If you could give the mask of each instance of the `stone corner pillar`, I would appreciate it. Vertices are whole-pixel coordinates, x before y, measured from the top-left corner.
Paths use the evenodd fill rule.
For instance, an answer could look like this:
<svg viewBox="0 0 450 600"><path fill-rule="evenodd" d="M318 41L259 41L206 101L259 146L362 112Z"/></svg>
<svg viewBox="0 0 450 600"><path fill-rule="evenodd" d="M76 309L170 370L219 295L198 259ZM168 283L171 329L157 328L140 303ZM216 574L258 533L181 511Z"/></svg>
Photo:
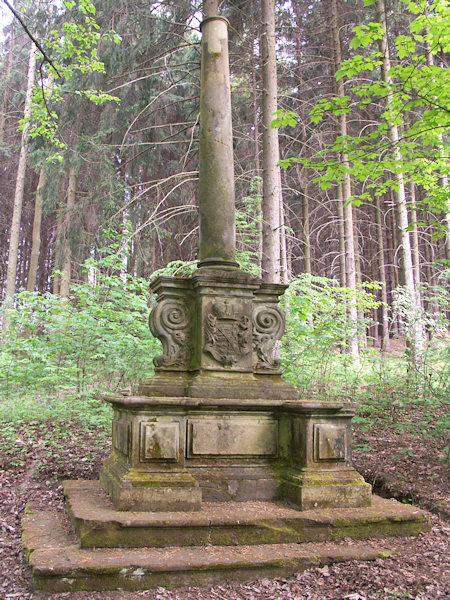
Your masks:
<svg viewBox="0 0 450 600"><path fill-rule="evenodd" d="M228 19L218 16L204 18L201 25L202 41L200 110L199 200L199 267L215 266L226 267L239 267L235 261L235 205L233 148L228 47Z"/></svg>

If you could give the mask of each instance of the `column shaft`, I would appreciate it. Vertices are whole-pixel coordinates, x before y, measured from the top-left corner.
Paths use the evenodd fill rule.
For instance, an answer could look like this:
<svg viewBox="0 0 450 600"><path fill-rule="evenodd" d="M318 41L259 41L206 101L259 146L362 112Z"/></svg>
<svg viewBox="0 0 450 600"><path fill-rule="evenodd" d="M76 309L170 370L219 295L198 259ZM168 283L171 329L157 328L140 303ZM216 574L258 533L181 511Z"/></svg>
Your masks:
<svg viewBox="0 0 450 600"><path fill-rule="evenodd" d="M200 116L200 155L199 178L199 252L200 266L216 265L220 266L237 266L235 262L235 208L233 150L230 84L228 54L228 21L221 17L209 17L202 22L202 52L201 75Z"/></svg>

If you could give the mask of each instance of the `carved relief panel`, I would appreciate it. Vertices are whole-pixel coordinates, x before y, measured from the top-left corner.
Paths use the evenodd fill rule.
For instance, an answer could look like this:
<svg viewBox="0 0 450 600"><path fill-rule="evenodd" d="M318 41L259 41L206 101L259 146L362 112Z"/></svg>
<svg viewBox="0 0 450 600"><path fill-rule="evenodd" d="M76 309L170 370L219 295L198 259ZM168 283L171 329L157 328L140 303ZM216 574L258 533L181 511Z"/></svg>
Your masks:
<svg viewBox="0 0 450 600"><path fill-rule="evenodd" d="M344 425L324 424L314 424L314 460L317 462L335 462L346 461L348 457L348 447L349 445L347 433L347 429Z"/></svg>
<svg viewBox="0 0 450 600"><path fill-rule="evenodd" d="M211 299L206 299L204 305L202 326L203 330L203 356L207 358L207 366L250 370L251 366L252 340L251 307L251 301L239 298L223 296Z"/></svg>
<svg viewBox="0 0 450 600"><path fill-rule="evenodd" d="M178 422L172 422L163 420L151 422L140 422L140 462L153 461L176 461L179 459L180 445L180 426Z"/></svg>

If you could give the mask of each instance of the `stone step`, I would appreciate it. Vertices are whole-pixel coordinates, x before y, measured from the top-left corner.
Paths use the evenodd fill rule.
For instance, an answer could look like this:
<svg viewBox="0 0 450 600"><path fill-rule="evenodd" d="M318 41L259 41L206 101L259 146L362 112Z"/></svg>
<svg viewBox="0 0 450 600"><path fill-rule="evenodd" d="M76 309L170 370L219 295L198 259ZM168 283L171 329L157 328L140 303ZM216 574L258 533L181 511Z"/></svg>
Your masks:
<svg viewBox="0 0 450 600"><path fill-rule="evenodd" d="M371 507L338 509L340 508L300 511L280 503L252 502L203 503L201 510L190 512L139 512L117 511L107 495L100 487L98 481L65 481L64 486L67 510L81 547L126 548L186 546L221 546L319 542L338 540L346 538L361 539L372 537L413 535L431 529L428 514L415 507L373 496Z"/></svg>
<svg viewBox="0 0 450 600"><path fill-rule="evenodd" d="M118 548L80 549L64 524L62 516L55 513L28 509L23 518L23 544L32 572L34 589L52 593L117 589L137 591L162 586L194 586L209 585L231 581L243 581L262 577L284 577L311 567L351 560L372 560L390 555L390 551L381 551L359 543L347 545L337 543L248 545L230 546L210 546L122 549Z"/></svg>

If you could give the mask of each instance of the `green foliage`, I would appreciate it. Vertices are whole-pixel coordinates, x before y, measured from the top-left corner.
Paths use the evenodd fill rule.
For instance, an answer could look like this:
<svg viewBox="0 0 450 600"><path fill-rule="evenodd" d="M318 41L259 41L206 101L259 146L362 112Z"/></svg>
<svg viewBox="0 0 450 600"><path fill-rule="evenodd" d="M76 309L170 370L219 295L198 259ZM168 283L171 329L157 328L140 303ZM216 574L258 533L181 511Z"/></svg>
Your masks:
<svg viewBox="0 0 450 600"><path fill-rule="evenodd" d="M346 317L346 307L350 301L355 301L361 313L368 312L379 305L372 293L363 288L355 291L341 287L334 280L304 274L292 281L283 301L287 316L286 321L286 334L283 340L282 355L285 375L295 386L310 390L317 387L327 394L339 393L345 380L351 383L359 374L353 370L350 357L341 353L349 341L352 330ZM362 319L358 324L358 333L363 332L368 324L368 319Z"/></svg>
<svg viewBox="0 0 450 600"><path fill-rule="evenodd" d="M416 16L411 22L409 35L400 35L395 38L389 81L382 81L379 72L382 62L378 42L384 32L379 22L355 27L350 48L363 50L344 62L336 75L337 79L348 77L345 96L322 99L312 108L310 115L313 123L318 123L330 113L336 115L368 107L386 106L380 112L378 121L372 123L356 136L339 137L312 158L285 158L279 164L286 169L296 161L320 173L314 180L323 189L328 189L337 182L343 181L344 172L350 172L354 179L362 183L365 191L351 200L360 203L397 186L392 174L402 173L405 181L411 181L425 190L422 208L441 214L446 212L450 190L441 185L443 176L449 174L450 168L446 155L443 137L450 126L450 75L448 69L426 63L427 47L432 55L450 50L449 19L449 2L437 0L429 5L423 2L405 2L408 11ZM387 134L389 123L401 127L402 135L398 145L399 154L393 151ZM292 126L297 117L291 111L285 116L278 110L276 126ZM346 165L335 158L344 151L349 159ZM446 233L441 229L433 234L438 237Z"/></svg>
<svg viewBox="0 0 450 600"><path fill-rule="evenodd" d="M105 68L97 53L100 43L110 42L114 44L120 43L121 39L113 29L102 33L95 19L96 11L95 4L89 0L64 0L62 4L62 14L56 17L57 26L50 30L42 44L51 62L40 67L40 80L33 91L29 121L30 125L28 134L31 139L38 138L48 141L55 151L47 157L47 162L62 161L61 150L66 149L67 145L61 138L58 109L68 96L82 96L97 105L120 99L92 86L89 76L105 73ZM25 128L25 119L20 121L20 128Z"/></svg>
<svg viewBox="0 0 450 600"><path fill-rule="evenodd" d="M309 396L318 395L322 398L345 398L359 403L361 408L355 420L362 428L369 428L373 421L382 421L397 432L406 431L422 436L445 436L450 426L450 420L445 416L449 398L450 364L450 350L448 344L448 294L444 272L438 286L422 286L423 301L432 308L415 316L428 331L430 338L420 364L421 372L409 361L408 353L395 351L387 354L373 348L361 349L361 364L357 369L342 350L349 341L350 330L345 317L345 306L352 297L352 290L339 287L335 281L305 274L292 282L283 300L286 313L286 333L283 339L281 353L285 377ZM403 289L396 290L395 309L408 337L408 328L413 326L410 316L403 313L411 309L404 301ZM360 312L368 312L379 305L369 289L359 289L356 294L356 303ZM414 420L402 418L417 404L421 417ZM359 333L368 326L368 318L358 322Z"/></svg>
<svg viewBox="0 0 450 600"><path fill-rule="evenodd" d="M99 387L112 390L136 382L151 370L152 359L157 347L157 342L150 334L147 323L148 313L147 299L148 282L123 273L123 256L108 253L98 261L90 260L85 263L89 282L73 285L70 302L48 293L40 295L21 291L17 296L15 309L10 312L11 329L4 335L0 358L0 393L4 396L24 397L30 394L62 394L76 389L79 394Z"/></svg>
<svg viewBox="0 0 450 600"><path fill-rule="evenodd" d="M304 274L292 282L283 300L286 313L286 333L283 339L281 352L284 376L292 383L309 395L333 398L344 397L361 403L361 414L356 421L364 426L374 419L388 419L390 426L396 425L397 417L415 402L421 403L422 420L406 423L398 420L399 425L421 435L441 435L449 428L449 421L442 416L438 421L434 417L434 408L439 407L443 415L442 407L448 402L450 353L448 342L448 293L444 274L438 286L423 286L422 295L424 302L432 308L415 316L430 335L419 369L409 361L408 352L385 354L374 348L361 349L361 365L355 368L348 356L342 351L349 342L351 331L345 317L345 307L352 298L352 290L339 287L334 280ZM359 313L368 313L379 305L369 288L379 288L379 283L356 291L356 302ZM404 301L403 288L397 288L395 309L408 339L408 327L413 327L411 317L403 313L411 309ZM358 335L367 328L368 318L358 321Z"/></svg>
<svg viewBox="0 0 450 600"><path fill-rule="evenodd" d="M258 264L259 260L258 253L262 220L262 212L261 207L262 197L260 192L262 183L260 177L253 177L250 183L250 187L249 194L241 199L235 213L237 246L236 259L242 269L260 277L261 270Z"/></svg>
<svg viewBox="0 0 450 600"><path fill-rule="evenodd" d="M442 376L445 380L450 358L450 349L445 343L448 336L450 302L448 292L448 286L450 279L450 272L447 268L440 274L437 285L430 285L423 282L419 287L423 306L427 307L426 311L422 306L418 307L412 303L406 290L401 286L394 290L392 308L404 333L407 344L406 360L409 377L419 387L424 385L435 391L438 378L440 382L439 387L442 387ZM409 348L417 324L429 334L430 340L420 361L410 361Z"/></svg>
<svg viewBox="0 0 450 600"><path fill-rule="evenodd" d="M179 260L175 261L172 261L165 266L164 268L154 271L151 276L151 280L153 280L159 276L189 276L194 272L197 267L197 261L184 261Z"/></svg>

